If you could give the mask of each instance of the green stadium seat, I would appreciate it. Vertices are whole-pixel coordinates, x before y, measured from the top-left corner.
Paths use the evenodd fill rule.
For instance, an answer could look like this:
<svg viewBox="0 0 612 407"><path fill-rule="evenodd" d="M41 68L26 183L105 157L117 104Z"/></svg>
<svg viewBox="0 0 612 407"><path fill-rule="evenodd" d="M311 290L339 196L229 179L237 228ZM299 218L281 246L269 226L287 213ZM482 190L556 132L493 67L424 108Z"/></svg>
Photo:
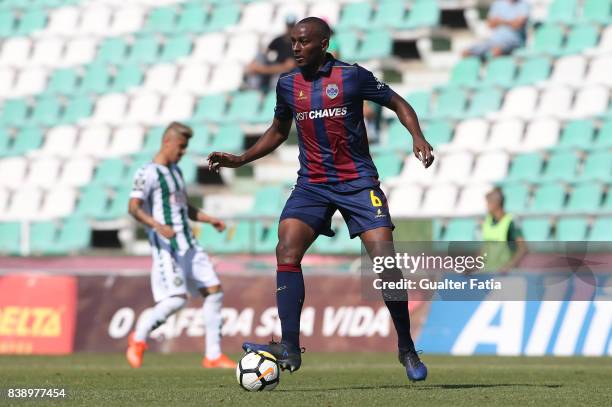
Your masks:
<svg viewBox="0 0 612 407"><path fill-rule="evenodd" d="M196 121L213 122L219 122L223 120L226 113L226 94L215 94L206 96L199 100L194 113L192 120Z"/></svg>
<svg viewBox="0 0 612 407"><path fill-rule="evenodd" d="M73 216L65 219L61 228L60 231L56 246L56 251L63 253L69 253L83 250L89 247L91 242L91 228L86 219L77 216Z"/></svg>
<svg viewBox="0 0 612 407"><path fill-rule="evenodd" d="M142 31L149 33L159 33L166 34L171 33L174 31L177 15L177 10L173 7L161 7L152 9L146 20Z"/></svg>
<svg viewBox="0 0 612 407"><path fill-rule="evenodd" d="M191 54L192 46L192 41L190 36L186 35L178 35L168 38L162 49L162 52L160 57L160 61L169 62L175 61L180 58L189 56Z"/></svg>
<svg viewBox="0 0 612 407"><path fill-rule="evenodd" d="M554 148L569 148L573 149L578 148L587 148L593 143L594 129L594 123L590 120L574 120L566 124L562 133L558 145Z"/></svg>
<svg viewBox="0 0 612 407"><path fill-rule="evenodd" d="M81 189L78 202L75 211L75 215L97 219L103 219L106 213L108 206L108 195L105 189L99 185L91 185L82 189Z"/></svg>
<svg viewBox="0 0 612 407"><path fill-rule="evenodd" d="M420 119L426 118L429 113L429 108L431 101L431 92L427 91L417 91L409 93L406 97L406 99L413 108L417 114Z"/></svg>
<svg viewBox="0 0 612 407"><path fill-rule="evenodd" d="M562 45L564 38L564 33L561 27L556 24L547 23L540 26L535 32L533 42L529 48L523 49L516 52L516 54L521 55L544 54L558 54L562 49Z"/></svg>
<svg viewBox="0 0 612 407"><path fill-rule="evenodd" d="M577 12L577 0L553 0L549 7L548 12L547 21L549 22L569 24L575 21Z"/></svg>
<svg viewBox="0 0 612 407"><path fill-rule="evenodd" d="M593 224L589 235L587 240L594 241L603 241L607 242L612 241L612 217L599 217L601 218L596 218Z"/></svg>
<svg viewBox="0 0 612 407"><path fill-rule="evenodd" d="M373 59L381 59L390 56L392 52L393 41L389 32L385 29L374 29L367 32L357 53L354 58L356 60L361 61Z"/></svg>
<svg viewBox="0 0 612 407"><path fill-rule="evenodd" d="M15 29L15 17L14 13L10 10L4 10L0 12L0 37L8 37L12 35Z"/></svg>
<svg viewBox="0 0 612 407"><path fill-rule="evenodd" d="M126 64L119 67L117 74L114 78L113 84L110 88L110 91L117 92L125 92L131 88L139 86L142 84L144 77L144 73L142 68L137 64Z"/></svg>
<svg viewBox="0 0 612 407"><path fill-rule="evenodd" d="M612 20L612 3L606 0L605 1L599 0L585 0L584 2L582 19L587 22L590 22L604 24L609 24Z"/></svg>
<svg viewBox="0 0 612 407"><path fill-rule="evenodd" d="M0 253L11 254L19 254L21 247L21 224L18 222L0 222Z"/></svg>
<svg viewBox="0 0 612 407"><path fill-rule="evenodd" d="M566 44L563 50L565 54L576 54L585 51L586 49L596 47L598 42L599 33L597 27L590 24L582 24L574 27L568 36Z"/></svg>
<svg viewBox="0 0 612 407"><path fill-rule="evenodd" d="M5 101L3 106L2 111L0 118L0 124L7 126L21 126L26 124L28 120L29 107L25 99L10 99Z"/></svg>
<svg viewBox="0 0 612 407"><path fill-rule="evenodd" d="M2 157L9 154L9 147L11 143L11 138L8 133L6 128L0 127L0 157Z"/></svg>
<svg viewBox="0 0 612 407"><path fill-rule="evenodd" d="M445 144L450 143L453 133L453 128L449 122L444 120L435 120L428 123L425 128L425 133L428 141L435 149L441 145Z"/></svg>
<svg viewBox="0 0 612 407"><path fill-rule="evenodd" d="M46 254L52 252L52 247L54 246L57 234L57 229L54 222L47 221L45 222L34 222L30 224L30 252L37 254Z"/></svg>
<svg viewBox="0 0 612 407"><path fill-rule="evenodd" d="M256 238L254 252L260 254L266 253L270 254L275 253L275 249L278 242L278 222L276 221L270 224L266 222L256 221L254 226L255 228L255 234Z"/></svg>
<svg viewBox="0 0 612 407"><path fill-rule="evenodd" d="M89 96L79 96L70 98L63 114L60 119L59 123L64 124L71 124L76 123L81 120L89 117L92 115L94 102L92 100Z"/></svg>
<svg viewBox="0 0 612 407"><path fill-rule="evenodd" d="M57 97L53 96L44 96L37 99L36 103L34 106L31 118L30 123L43 126L51 126L58 123L60 114L61 106Z"/></svg>
<svg viewBox="0 0 612 407"><path fill-rule="evenodd" d="M107 92L110 84L110 76L107 64L91 64L86 68L79 90L86 93L96 93L98 94Z"/></svg>
<svg viewBox="0 0 612 407"><path fill-rule="evenodd" d="M131 62L145 64L152 64L158 61L159 57L159 43L157 38L153 35L143 35L137 38L132 45L127 58L127 62Z"/></svg>
<svg viewBox="0 0 612 407"><path fill-rule="evenodd" d="M599 209L602 201L602 189L600 185L596 183L588 182L590 183L579 184L575 187L570 195L566 211L575 212L587 213L595 211Z"/></svg>
<svg viewBox="0 0 612 407"><path fill-rule="evenodd" d="M549 59L545 57L537 57L525 60L521 66L519 74L516 80L515 85L519 86L524 85L531 85L537 82L545 80L549 78L551 67Z"/></svg>
<svg viewBox="0 0 612 407"><path fill-rule="evenodd" d="M43 135L41 129L37 127L22 127L17 133L13 142L10 152L11 155L23 155L29 151L37 149L42 145L43 139Z"/></svg>
<svg viewBox="0 0 612 407"><path fill-rule="evenodd" d="M224 118L224 122L238 122L249 123L255 121L261 99L260 93L256 91L245 91L233 93L228 111Z"/></svg>
<svg viewBox="0 0 612 407"><path fill-rule="evenodd" d="M550 223L549 219L545 217L535 217L533 218L527 218L523 219L521 223L521 227L524 237L526 241L547 241L549 238L551 230Z"/></svg>
<svg viewBox="0 0 612 407"><path fill-rule="evenodd" d="M99 187L102 186L110 186L115 187L121 185L124 181L125 176L132 178L135 173L126 174L126 170L124 162L120 159L115 158L102 161L97 167L91 183Z"/></svg>
<svg viewBox="0 0 612 407"><path fill-rule="evenodd" d="M391 1L387 1L380 3L372 20L369 25L375 28L397 28L401 27L405 17L406 12L405 3L403 0L395 0Z"/></svg>
<svg viewBox="0 0 612 407"><path fill-rule="evenodd" d="M596 152L593 152L586 157L582 171L582 173L575 179L582 181L599 181L608 182L612 181L612 153L608 151L600 151Z"/></svg>
<svg viewBox="0 0 612 407"><path fill-rule="evenodd" d="M480 70L481 64L479 59L475 57L469 57L461 60L452 68L449 84L457 86L466 86L471 87L476 85L479 81Z"/></svg>
<svg viewBox="0 0 612 407"><path fill-rule="evenodd" d="M213 226L209 224L198 224L198 230L196 234L197 240L200 245L206 250L212 252L217 252L217 249L222 249L225 245L225 239L227 234L227 230L221 233L215 230Z"/></svg>
<svg viewBox="0 0 612 407"><path fill-rule="evenodd" d="M517 68L513 57L509 56L501 56L490 60L487 65L485 75L483 79L482 84L486 86L491 85L496 85L506 87L511 87L514 81Z"/></svg>
<svg viewBox="0 0 612 407"><path fill-rule="evenodd" d="M244 134L239 125L233 124L228 124L219 128L218 132L214 137L210 147L211 151L237 152L243 149L244 141Z"/></svg>
<svg viewBox="0 0 612 407"><path fill-rule="evenodd" d="M206 28L208 32L214 32L223 30L229 26L237 24L240 16L240 5L236 4L229 3L218 6L213 9L211 16Z"/></svg>
<svg viewBox="0 0 612 407"><path fill-rule="evenodd" d="M42 30L46 27L47 21L47 16L46 12L40 9L36 8L32 8L22 15L20 19L16 30L15 30L14 34L18 36L28 36L36 31Z"/></svg>
<svg viewBox="0 0 612 407"><path fill-rule="evenodd" d="M489 113L496 111L500 109L503 96L502 91L496 88L482 88L473 95L468 109L466 113L467 117L482 117Z"/></svg>
<svg viewBox="0 0 612 407"><path fill-rule="evenodd" d="M438 25L440 17L440 11L437 3L427 0L419 0L413 4L409 11L409 14L402 27L406 29L422 28L433 27Z"/></svg>
<svg viewBox="0 0 612 407"><path fill-rule="evenodd" d="M194 33L196 34L204 32L206 27L207 14L207 10L199 4L185 6L179 16L175 31L178 33Z"/></svg>
<svg viewBox="0 0 612 407"><path fill-rule="evenodd" d="M561 212L563 209L565 197L565 191L562 185L555 183L549 184L542 184L535 192L533 201L529 210L532 212L554 213Z"/></svg>
<svg viewBox="0 0 612 407"><path fill-rule="evenodd" d="M371 21L372 8L369 2L359 2L355 3L350 3L345 5L342 10L341 16L336 27L337 29L341 30L349 28L365 30L370 27Z"/></svg>
<svg viewBox="0 0 612 407"><path fill-rule="evenodd" d="M129 197L131 190L131 180L134 174L134 173L129 174L130 183L125 185L119 186L115 191L115 193L111 200L110 206L103 219L117 219L126 216L127 212Z"/></svg>
<svg viewBox="0 0 612 407"><path fill-rule="evenodd" d="M255 194L254 204L252 210L248 212L256 216L276 216L283 209L285 195L283 189L278 186L267 186L258 189Z"/></svg>
<svg viewBox="0 0 612 407"><path fill-rule="evenodd" d="M179 167L182 173L184 180L186 184L192 184L196 182L197 174L197 165L191 157L187 155L183 157L179 163Z"/></svg>
<svg viewBox="0 0 612 407"><path fill-rule="evenodd" d="M571 151L560 151L552 154L548 159L543 172L537 182L543 182L557 180L561 180L568 181L573 180L576 176L579 159L575 152Z"/></svg>
<svg viewBox="0 0 612 407"><path fill-rule="evenodd" d="M380 144L371 146L371 151L375 153L385 153L386 156L389 152L395 154L408 152L409 154L412 150L412 138L399 120L393 120L388 129L386 139Z"/></svg>
<svg viewBox="0 0 612 407"><path fill-rule="evenodd" d="M390 152L386 153L378 154L373 157L374 164L377 168L380 179L384 180L390 177L398 176L400 172L402 165L402 161L398 155L394 152ZM404 137L406 140L410 137L404 134ZM406 151L410 152L412 149Z"/></svg>
<svg viewBox="0 0 612 407"><path fill-rule="evenodd" d="M596 139L592 147L599 148L607 148L612 147L612 120L609 120L603 124L599 131Z"/></svg>
<svg viewBox="0 0 612 407"><path fill-rule="evenodd" d="M76 92L79 76L75 69L69 68L63 69L57 69L52 73L45 93L51 94L70 95Z"/></svg>
<svg viewBox="0 0 612 407"><path fill-rule="evenodd" d="M529 199L529 188L527 185L520 183L506 183L502 186L502 190L504 195L504 206L505 210L511 213L521 213L526 211L528 199Z"/></svg>
<svg viewBox="0 0 612 407"><path fill-rule="evenodd" d="M335 38L338 42L338 46L339 54L342 59L349 60L354 60L358 55L359 38L356 32L349 30L342 30L344 31L339 31L334 34Z"/></svg>
<svg viewBox="0 0 612 407"><path fill-rule="evenodd" d="M273 119L274 115L274 111L276 104L276 92L268 92L268 94L264 97L261 108L257 114L253 121L257 123L265 123L269 122Z"/></svg>
<svg viewBox="0 0 612 407"><path fill-rule="evenodd" d="M463 116L467 100L466 92L457 88L447 88L442 90L438 95L437 100L434 105L430 116L434 118L443 118L441 117L458 118Z"/></svg>
<svg viewBox="0 0 612 407"><path fill-rule="evenodd" d="M152 161L152 155L147 153L143 154L142 153L131 156L131 161L127 168L125 172L126 175L120 180L119 186L131 187L133 178L136 172L142 167L146 164Z"/></svg>
<svg viewBox="0 0 612 407"><path fill-rule="evenodd" d="M127 54L128 45L124 39L120 37L115 37L111 38L108 38L102 42L100 46L96 57L96 61L102 63L119 64L124 63L126 58Z"/></svg>
<svg viewBox="0 0 612 407"><path fill-rule="evenodd" d="M564 217L559 219L556 225L556 240L561 241L583 241L586 239L588 226L587 219L582 217Z"/></svg>
<svg viewBox="0 0 612 407"><path fill-rule="evenodd" d="M475 219L468 218L464 219L460 218L449 220L444 233L443 238L444 241L472 241L476 238L475 234L477 226L477 223Z"/></svg>
<svg viewBox="0 0 612 407"><path fill-rule="evenodd" d="M159 149L161 145L161 141L166 127L151 127L147 132L143 146L141 152L149 154L155 154ZM189 144L189 150L191 150L193 141L192 139Z"/></svg>
<svg viewBox="0 0 612 407"><path fill-rule="evenodd" d="M239 221L234 225L230 225L223 235L224 239L220 245L214 249L216 253L244 253L252 251L252 241L255 236L254 233L254 227L251 221Z"/></svg>

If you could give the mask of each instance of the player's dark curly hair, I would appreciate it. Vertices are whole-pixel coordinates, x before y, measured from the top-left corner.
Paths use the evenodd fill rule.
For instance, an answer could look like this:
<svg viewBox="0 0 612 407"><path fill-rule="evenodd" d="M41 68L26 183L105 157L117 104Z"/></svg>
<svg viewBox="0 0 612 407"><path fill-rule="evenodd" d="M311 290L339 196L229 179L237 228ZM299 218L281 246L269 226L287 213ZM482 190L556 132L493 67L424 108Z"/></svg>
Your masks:
<svg viewBox="0 0 612 407"><path fill-rule="evenodd" d="M322 39L330 39L331 35L331 30L329 26L323 19L316 17L306 17L298 22L298 24L313 24L316 28L316 30Z"/></svg>

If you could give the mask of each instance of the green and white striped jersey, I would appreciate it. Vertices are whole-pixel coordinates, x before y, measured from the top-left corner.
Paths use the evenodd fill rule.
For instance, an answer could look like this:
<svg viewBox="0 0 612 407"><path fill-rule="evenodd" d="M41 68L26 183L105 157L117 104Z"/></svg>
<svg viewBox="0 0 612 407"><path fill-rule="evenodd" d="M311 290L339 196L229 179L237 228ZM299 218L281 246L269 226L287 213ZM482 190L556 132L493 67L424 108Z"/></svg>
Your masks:
<svg viewBox="0 0 612 407"><path fill-rule="evenodd" d="M143 209L161 224L171 225L176 234L170 241L152 230L148 231L150 241L153 246L167 248L179 252L184 252L197 244L188 222L188 211L186 186L180 168L173 163L168 167L151 162L146 164L137 171L134 177L132 190L130 194L130 198L137 198L143 200Z"/></svg>

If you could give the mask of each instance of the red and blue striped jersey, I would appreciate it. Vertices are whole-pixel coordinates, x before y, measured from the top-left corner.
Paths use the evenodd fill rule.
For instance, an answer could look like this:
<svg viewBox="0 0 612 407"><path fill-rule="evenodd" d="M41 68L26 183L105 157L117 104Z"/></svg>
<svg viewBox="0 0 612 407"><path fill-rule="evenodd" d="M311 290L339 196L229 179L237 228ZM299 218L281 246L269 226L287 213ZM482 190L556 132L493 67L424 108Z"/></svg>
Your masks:
<svg viewBox="0 0 612 407"><path fill-rule="evenodd" d="M370 155L366 129L363 117L363 100L369 100L385 106L390 101L393 91L370 72L357 64L353 65L337 60L328 54L325 63L315 75L305 77L299 68L280 76L276 88L277 100L275 110L275 117L281 120L295 119L298 135L300 169L298 173L298 182L323 183L333 183L365 178L378 178L378 173Z"/></svg>

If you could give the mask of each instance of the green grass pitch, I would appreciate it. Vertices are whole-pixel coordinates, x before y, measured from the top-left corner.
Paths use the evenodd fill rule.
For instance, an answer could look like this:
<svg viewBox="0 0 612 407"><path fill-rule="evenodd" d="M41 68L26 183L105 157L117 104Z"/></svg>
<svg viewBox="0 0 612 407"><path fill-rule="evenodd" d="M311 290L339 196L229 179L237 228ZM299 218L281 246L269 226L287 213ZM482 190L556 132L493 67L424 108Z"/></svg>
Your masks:
<svg viewBox="0 0 612 407"><path fill-rule="evenodd" d="M80 354L56 357L28 356L0 356L0 405L127 405L168 406L177 405L210 406L352 406L427 406L431 405L474 406L478 405L515 406L538 405L611 405L612 363L611 358L543 358L422 356L430 371L426 382L410 383L393 354L353 353L337 354L305 353L301 371L293 374L282 373L279 386L272 392L249 393L241 389L236 382L234 371L222 370L206 370L200 367L200 356L195 354L176 354L166 355L147 353L143 367L138 370L130 369L121 354ZM65 387L69 393L63 401L35 400L28 402L7 399L6 392L8 387Z"/></svg>

